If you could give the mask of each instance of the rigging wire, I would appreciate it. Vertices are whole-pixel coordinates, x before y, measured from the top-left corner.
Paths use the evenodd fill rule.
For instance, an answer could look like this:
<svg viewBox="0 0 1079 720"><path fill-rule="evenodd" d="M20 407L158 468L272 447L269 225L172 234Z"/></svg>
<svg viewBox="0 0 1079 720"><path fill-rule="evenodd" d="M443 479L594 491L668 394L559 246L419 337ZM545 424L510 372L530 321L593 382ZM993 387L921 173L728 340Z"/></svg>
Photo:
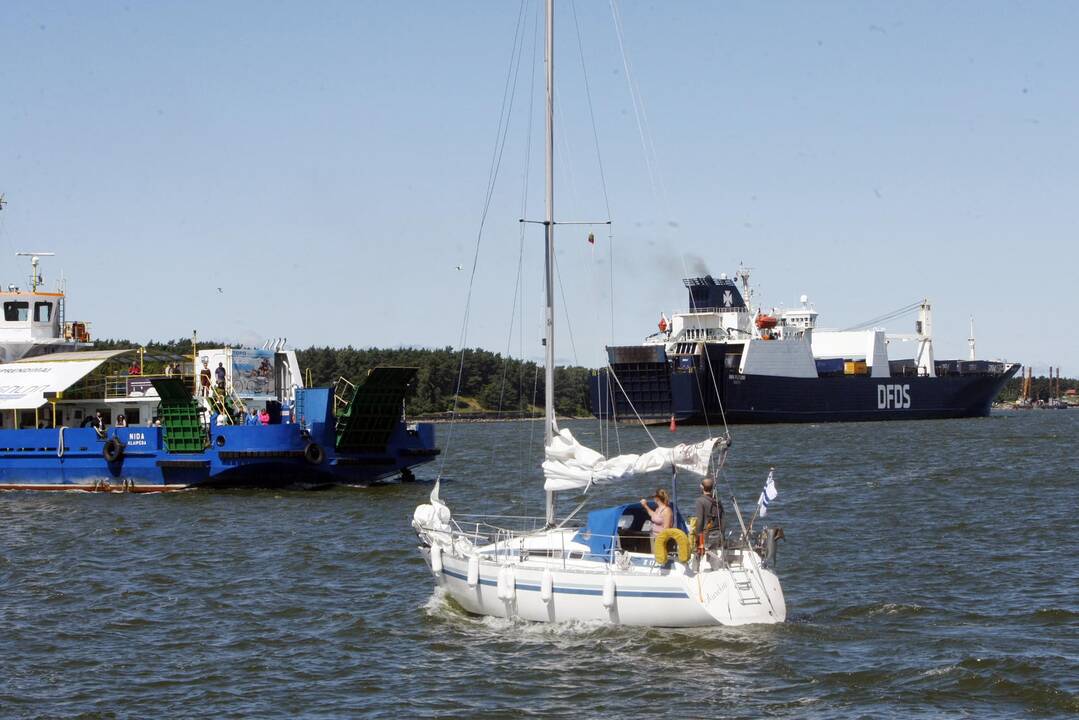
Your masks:
<svg viewBox="0 0 1079 720"><path fill-rule="evenodd" d="M518 254L514 290L510 313L510 319L500 385L497 415L502 416L507 382L514 328L519 306L523 308L524 281L523 276L523 263L525 248L526 226L519 223ZM529 182L530 175L533 125L537 50L538 45L539 13L533 19L533 36L530 80L529 103L527 115L527 130L525 135L524 172L522 178L521 205L521 217L527 217ZM518 332L521 344L521 357L523 357L523 311ZM520 410L521 391L520 372L518 372L518 410ZM494 465L497 447L492 446L491 465ZM522 466L527 462L527 458L522 458Z"/></svg>
<svg viewBox="0 0 1079 720"><path fill-rule="evenodd" d="M636 119L644 158L652 188L653 196L660 201L666 218L671 216L667 193L658 168L658 157L639 86L633 74L626 47L623 23L617 0L610 0L613 21ZM713 367L709 358L705 357L723 424L725 435L729 438L729 430ZM711 424L704 396L704 391L698 379L696 383L707 430L711 436ZM683 277L689 277L685 254L678 253L683 269ZM698 329L704 330L699 318L694 318ZM636 414L628 395L623 391L627 401Z"/></svg>
<svg viewBox="0 0 1079 720"><path fill-rule="evenodd" d="M575 0L571 0L571 9L574 22L578 50L587 102L598 169L608 223L609 281L610 343L614 343L614 311L615 305L613 272L614 258L614 236L610 201L599 140L595 113L590 88L590 83L583 48L583 43ZM604 442L604 428L606 424L603 419L601 411L597 418L601 443L601 450L605 455L609 453L609 429L607 438ZM598 294L599 284L596 280L595 262L591 267L593 280L592 285L596 296L594 305L598 312L602 305L599 301ZM620 442L618 425L616 420L613 426L620 455Z"/></svg>
<svg viewBox="0 0 1079 720"><path fill-rule="evenodd" d="M521 0L516 23L513 43L507 70L504 91L490 167L487 188L475 241L475 246L460 334L460 358L449 427L437 477L442 477L452 444L463 377L467 337L471 308L471 303L483 234L494 191L499 173L509 127L509 120L516 92L517 79L523 46L522 31L527 0Z"/></svg>

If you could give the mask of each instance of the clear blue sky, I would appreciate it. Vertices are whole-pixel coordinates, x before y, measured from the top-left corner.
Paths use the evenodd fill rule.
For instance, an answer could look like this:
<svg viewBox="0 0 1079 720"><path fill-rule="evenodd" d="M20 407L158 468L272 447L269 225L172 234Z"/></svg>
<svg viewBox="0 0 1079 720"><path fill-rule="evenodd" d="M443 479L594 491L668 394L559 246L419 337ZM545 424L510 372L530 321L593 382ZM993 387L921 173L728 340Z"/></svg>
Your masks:
<svg viewBox="0 0 1079 720"><path fill-rule="evenodd" d="M25 283L26 269L15 250L54 250L44 269L50 283L62 268L69 280L69 319L87 318L97 336L166 339L190 334L252 342L285 335L293 345L433 346L456 345L519 6L507 0L469 3L7 2L0 23L0 188L10 203L0 215L4 283ZM620 3L626 47L647 116L659 180L650 182L608 2L576 2L616 236L613 339L607 231L597 227L595 257L585 239L588 228L559 229L559 261L575 343L560 335L558 358L596 365L605 343L632 344L653 330L658 314L685 306L682 270L702 260L714 274L750 265L763 305L792 305L803 292L817 305L821 326L844 327L928 296L933 301L937 357L965 357L968 316L976 318L979 354L1079 373L1076 230L1079 226L1079 3ZM484 233L468 344L539 357L541 233L532 227L526 239L524 334L507 335L517 261L536 4L529 0L524 56L501 172ZM564 220L606 216L570 3L557 2L558 214ZM528 214L542 214L541 68L537 68ZM888 330L911 331L911 319Z"/></svg>

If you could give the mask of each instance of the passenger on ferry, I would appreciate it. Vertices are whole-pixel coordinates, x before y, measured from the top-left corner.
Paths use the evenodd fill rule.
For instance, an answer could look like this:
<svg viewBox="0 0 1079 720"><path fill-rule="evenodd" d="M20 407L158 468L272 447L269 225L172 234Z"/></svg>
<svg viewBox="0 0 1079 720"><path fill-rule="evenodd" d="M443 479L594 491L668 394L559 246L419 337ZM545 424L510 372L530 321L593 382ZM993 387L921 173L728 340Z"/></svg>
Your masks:
<svg viewBox="0 0 1079 720"><path fill-rule="evenodd" d="M141 368L137 361L136 361L131 364L128 373L130 375L141 375Z"/></svg>
<svg viewBox="0 0 1079 720"><path fill-rule="evenodd" d="M119 414L116 419L116 423L115 426L119 428L122 427L128 427L128 424L125 415Z"/></svg>
<svg viewBox="0 0 1079 720"><path fill-rule="evenodd" d="M164 369L165 378L169 378L173 377L174 371L174 363L167 363Z"/></svg>
<svg viewBox="0 0 1079 720"><path fill-rule="evenodd" d="M224 365L220 361L214 373L217 387L220 390L224 390L226 382L226 371L223 366Z"/></svg>
<svg viewBox="0 0 1079 720"><path fill-rule="evenodd" d="M265 409L260 410L258 415L259 421L262 425L270 425L270 416L267 410Z"/></svg>
<svg viewBox="0 0 1079 720"><path fill-rule="evenodd" d="M711 477L705 477L700 484L701 494L697 499L695 507L696 525L698 529L698 536L695 540L699 549L706 550L716 549L722 546L724 530L723 518L724 512L722 504L713 495L714 481Z"/></svg>
<svg viewBox="0 0 1079 720"><path fill-rule="evenodd" d="M651 519L651 538L653 543L658 535L673 525L673 511L670 505L669 495L665 489L659 487L654 496L657 506L654 512L645 499L641 497L641 504L649 515Z"/></svg>
<svg viewBox="0 0 1079 720"><path fill-rule="evenodd" d="M211 372L208 366L208 359L204 357L202 360L202 366L199 377L199 395L203 397L208 397L210 393L211 381Z"/></svg>
<svg viewBox="0 0 1079 720"><path fill-rule="evenodd" d="M245 425L250 426L256 426L260 424L258 413L257 409L252 408L249 415L245 418Z"/></svg>

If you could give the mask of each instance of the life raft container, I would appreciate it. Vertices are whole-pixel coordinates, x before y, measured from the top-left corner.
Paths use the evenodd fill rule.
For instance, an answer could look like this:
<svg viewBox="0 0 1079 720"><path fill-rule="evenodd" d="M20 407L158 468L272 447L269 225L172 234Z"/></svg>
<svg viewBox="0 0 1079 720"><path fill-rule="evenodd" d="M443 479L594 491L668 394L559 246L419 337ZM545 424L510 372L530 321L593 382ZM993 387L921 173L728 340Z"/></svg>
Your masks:
<svg viewBox="0 0 1079 720"><path fill-rule="evenodd" d="M678 560L683 563L688 562L690 555L690 543L687 534L678 528L668 528L660 533L655 539L654 552L656 563L660 565L665 565L668 561L668 552L667 545L670 540L674 540L677 544L678 556Z"/></svg>

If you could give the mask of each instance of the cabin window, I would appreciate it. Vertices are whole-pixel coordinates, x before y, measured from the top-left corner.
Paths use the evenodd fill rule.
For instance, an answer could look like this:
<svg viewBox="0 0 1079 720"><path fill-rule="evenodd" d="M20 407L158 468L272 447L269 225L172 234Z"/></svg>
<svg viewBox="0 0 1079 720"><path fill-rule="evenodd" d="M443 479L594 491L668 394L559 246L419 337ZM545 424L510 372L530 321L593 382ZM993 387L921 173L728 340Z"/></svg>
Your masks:
<svg viewBox="0 0 1079 720"><path fill-rule="evenodd" d="M139 408L125 408L124 415L129 426L135 426L140 424L140 412Z"/></svg>
<svg viewBox="0 0 1079 720"><path fill-rule="evenodd" d="M45 323L50 322L52 305L50 302L36 302L34 306L34 322Z"/></svg>
<svg viewBox="0 0 1079 720"><path fill-rule="evenodd" d="M27 321L29 313L29 302L24 302L10 301L4 303L4 313L5 321Z"/></svg>

